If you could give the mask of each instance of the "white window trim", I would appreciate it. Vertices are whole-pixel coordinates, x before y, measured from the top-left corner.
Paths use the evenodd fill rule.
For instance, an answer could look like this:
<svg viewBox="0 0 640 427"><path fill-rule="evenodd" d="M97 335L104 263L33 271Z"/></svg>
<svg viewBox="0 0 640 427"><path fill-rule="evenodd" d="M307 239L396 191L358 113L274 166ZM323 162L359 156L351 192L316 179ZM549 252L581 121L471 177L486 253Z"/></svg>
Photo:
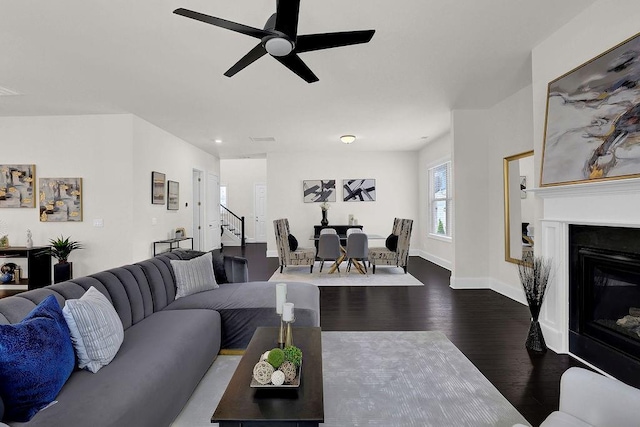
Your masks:
<svg viewBox="0 0 640 427"><path fill-rule="evenodd" d="M453 217L453 203L453 164L450 157L446 157L433 162L427 165L427 176L428 192L427 205L428 217L427 221L428 230L427 237L431 239L451 243L453 239ZM443 235L431 232L433 231L432 223L433 219L432 214L432 208L433 196L432 191L433 187L432 184L433 176L432 171L437 167L449 162L449 180L447 184L447 198L449 211L448 214L449 225L448 223L449 235Z"/></svg>

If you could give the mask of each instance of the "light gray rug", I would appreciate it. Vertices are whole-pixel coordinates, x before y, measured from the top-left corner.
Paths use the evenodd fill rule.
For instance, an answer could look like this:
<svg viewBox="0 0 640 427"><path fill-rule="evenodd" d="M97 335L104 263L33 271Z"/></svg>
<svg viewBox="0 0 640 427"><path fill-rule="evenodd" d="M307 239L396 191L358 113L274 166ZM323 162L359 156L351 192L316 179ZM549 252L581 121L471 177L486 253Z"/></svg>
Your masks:
<svg viewBox="0 0 640 427"><path fill-rule="evenodd" d="M322 332L324 387L325 426L337 427L358 426L471 426L511 426L517 423L529 425L523 417L451 342L441 332ZM173 425L175 427L197 427L212 426L210 419L239 361L240 356L219 356Z"/></svg>
<svg viewBox="0 0 640 427"><path fill-rule="evenodd" d="M312 283L318 286L423 286L423 283L409 273L405 274L402 268L390 266L377 266L375 275L370 268L367 275L361 274L353 267L349 273L346 272L346 262L341 265L341 273L336 272L328 274L331 264L330 262L326 262L322 272L319 271L320 263L316 262L313 273L309 273L309 266L297 266L285 268L282 274L277 270L268 281L275 282L303 282Z"/></svg>

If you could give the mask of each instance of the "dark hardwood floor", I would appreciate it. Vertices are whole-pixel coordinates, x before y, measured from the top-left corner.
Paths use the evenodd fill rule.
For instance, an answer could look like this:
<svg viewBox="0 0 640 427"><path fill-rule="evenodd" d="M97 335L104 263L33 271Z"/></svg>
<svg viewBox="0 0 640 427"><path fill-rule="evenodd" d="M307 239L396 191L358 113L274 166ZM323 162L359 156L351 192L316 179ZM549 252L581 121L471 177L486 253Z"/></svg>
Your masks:
<svg viewBox="0 0 640 427"><path fill-rule="evenodd" d="M553 411L558 409L560 375L571 366L582 366L579 362L566 355L559 355L550 350L544 355L529 354L524 346L529 324L529 312L527 307L490 290L454 290L449 287L450 272L419 257L411 257L408 271L426 285L417 287L321 287L321 326L323 330L426 330L443 332L474 364L532 425L537 426ZM244 249L237 247L224 247L224 254L245 256L249 261L250 280L268 280L278 266L278 258L266 258L266 244L248 244Z"/></svg>

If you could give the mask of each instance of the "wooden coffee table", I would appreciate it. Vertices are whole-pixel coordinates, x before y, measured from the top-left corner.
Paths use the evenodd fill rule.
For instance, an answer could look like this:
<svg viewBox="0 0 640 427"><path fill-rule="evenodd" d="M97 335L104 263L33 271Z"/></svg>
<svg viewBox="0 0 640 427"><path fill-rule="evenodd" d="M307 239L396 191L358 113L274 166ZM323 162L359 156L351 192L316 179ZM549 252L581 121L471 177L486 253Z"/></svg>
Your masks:
<svg viewBox="0 0 640 427"><path fill-rule="evenodd" d="M293 327L294 344L303 351L303 361L300 387L296 389L271 389L250 387L254 366L265 351L277 347L278 328L268 327L259 327L255 332L228 386L211 419L211 423L219 423L220 427L246 427L257 426L264 427L289 426L306 427L317 426L324 421L322 359L321 332L320 327Z"/></svg>

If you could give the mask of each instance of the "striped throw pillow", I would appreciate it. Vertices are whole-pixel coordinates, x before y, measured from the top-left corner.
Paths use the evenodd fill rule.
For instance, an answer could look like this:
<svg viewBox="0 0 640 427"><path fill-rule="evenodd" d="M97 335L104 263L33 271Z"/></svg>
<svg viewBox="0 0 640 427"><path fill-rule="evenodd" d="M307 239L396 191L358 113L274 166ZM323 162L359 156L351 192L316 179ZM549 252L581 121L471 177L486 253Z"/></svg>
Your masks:
<svg viewBox="0 0 640 427"><path fill-rule="evenodd" d="M215 289L219 287L216 282L214 274L212 256L211 251L199 257L188 260L172 260L170 261L173 268L176 280L176 299L207 290Z"/></svg>
<svg viewBox="0 0 640 427"><path fill-rule="evenodd" d="M117 353L124 339L124 330L121 320L112 304L102 293L92 286L85 293L80 299L71 299L66 301L62 311L70 331L73 345L77 356L79 368L88 370L94 373L111 362Z"/></svg>

